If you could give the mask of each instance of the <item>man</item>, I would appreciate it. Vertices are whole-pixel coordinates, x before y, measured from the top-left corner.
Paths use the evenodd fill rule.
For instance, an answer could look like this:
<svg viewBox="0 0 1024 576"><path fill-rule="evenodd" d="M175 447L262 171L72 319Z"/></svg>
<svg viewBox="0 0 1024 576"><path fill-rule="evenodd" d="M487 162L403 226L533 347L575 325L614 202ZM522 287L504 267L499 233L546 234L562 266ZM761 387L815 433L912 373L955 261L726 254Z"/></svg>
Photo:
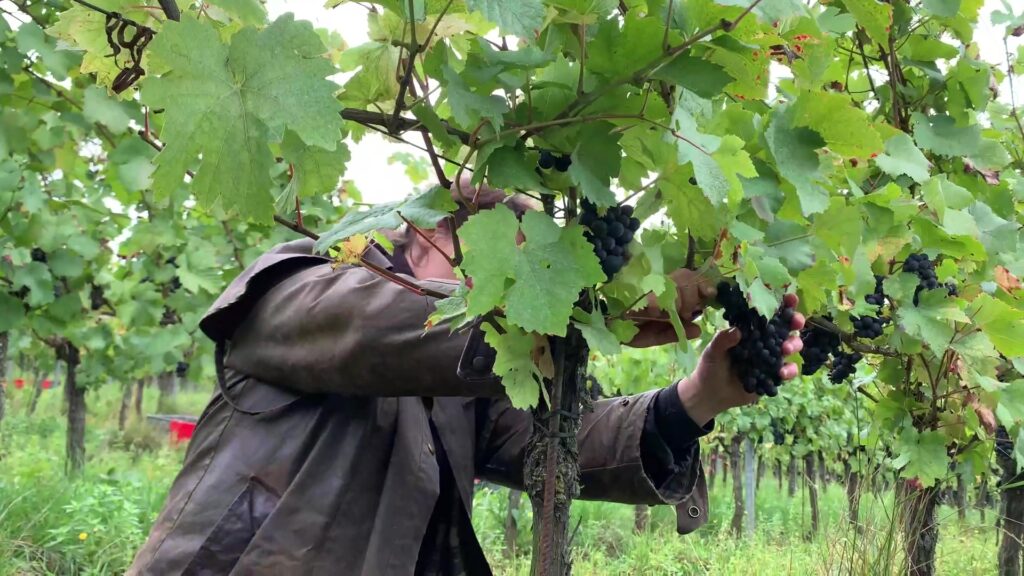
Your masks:
<svg viewBox="0 0 1024 576"><path fill-rule="evenodd" d="M474 476L522 489L524 451L531 427L531 414L512 408L489 367L477 374L457 371L461 359L489 355L478 334L450 334L446 325L423 330L435 303L363 267L333 268L328 258L311 255L312 242L301 240L276 247L243 272L216 302L199 326L217 343L221 387L201 416L181 471L150 534L129 574L485 574L490 573L469 521ZM628 503L683 504L690 512L679 528L688 533L706 521L706 492L697 443L716 413L757 400L741 390L725 352L739 340L738 332L728 331L716 335L692 376L656 392L596 402L594 413L584 415L579 437L582 497ZM438 248L452 254L452 233L445 220L421 235L408 230L397 238L393 255L372 247L364 256L374 263L440 292L449 292L456 286L454 271ZM693 322L714 290L699 284L694 273L679 270L677 304L690 339L700 334ZM646 321L632 345L662 345L676 338L665 322ZM502 201L521 213L525 206L497 191L486 189L477 197L481 209ZM785 343L787 354L797 351L801 344L796 335ZM455 215L456 226L469 216L465 205ZM783 377L795 377L795 365L783 367ZM797 315L792 328L799 329L804 320ZM663 314L648 308L643 317Z"/></svg>

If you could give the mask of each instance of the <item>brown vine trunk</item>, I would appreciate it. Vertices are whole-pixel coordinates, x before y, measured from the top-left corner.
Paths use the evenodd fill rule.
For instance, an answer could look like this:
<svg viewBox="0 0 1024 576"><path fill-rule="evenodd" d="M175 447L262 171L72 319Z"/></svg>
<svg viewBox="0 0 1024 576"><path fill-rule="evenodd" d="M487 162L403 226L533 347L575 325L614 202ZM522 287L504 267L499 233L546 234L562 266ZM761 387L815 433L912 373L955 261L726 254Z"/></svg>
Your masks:
<svg viewBox="0 0 1024 576"><path fill-rule="evenodd" d="M165 372L157 375L158 396L156 409L159 414L169 414L175 411L173 400L176 391L175 374L172 372Z"/></svg>
<svg viewBox="0 0 1024 576"><path fill-rule="evenodd" d="M508 506L504 526L504 552L506 557L510 558L515 555L518 532L518 524L516 516L520 507L522 492L518 490L509 490L508 499Z"/></svg>
<svg viewBox="0 0 1024 576"><path fill-rule="evenodd" d="M960 522L964 522L966 518L967 502L967 489L966 484L962 475L958 474L956 480L956 492L955 496L958 519Z"/></svg>
<svg viewBox="0 0 1024 576"><path fill-rule="evenodd" d="M765 472L764 458L759 458L757 463L756 470L756 476L755 489L760 490L761 483Z"/></svg>
<svg viewBox="0 0 1024 576"><path fill-rule="evenodd" d="M7 358L9 338L9 332L0 332L0 430L1 432L6 409L6 376Z"/></svg>
<svg viewBox="0 0 1024 576"><path fill-rule="evenodd" d="M795 497L798 487L798 469L797 458L791 455L788 466L788 496L791 498Z"/></svg>
<svg viewBox="0 0 1024 576"><path fill-rule="evenodd" d="M124 431L127 421L131 403L132 389L133 388L130 382L123 384L123 387L121 401L118 416L118 431Z"/></svg>
<svg viewBox="0 0 1024 576"><path fill-rule="evenodd" d="M134 400L134 411L137 419L141 420L143 416L143 408L144 394L146 383L146 379L142 378L137 381L136 386Z"/></svg>
<svg viewBox="0 0 1024 576"><path fill-rule="evenodd" d="M708 473L706 479L709 492L713 490L716 481L720 473L720 468L718 461L719 456L716 450L709 457Z"/></svg>
<svg viewBox="0 0 1024 576"><path fill-rule="evenodd" d="M735 435L730 442L729 457L729 466L732 474L733 482L733 490L734 510L731 522L731 529L734 536L740 536L743 528L743 519L745 511L743 488L743 476L741 472L741 448L743 439L741 435Z"/></svg>
<svg viewBox="0 0 1024 576"><path fill-rule="evenodd" d="M1024 542L1024 485L999 490L1001 495L1000 512L1000 542L998 552L998 568L1000 576L1019 576L1022 572L1022 542ZM997 461L1002 471L1000 485L1005 486L1021 482L1021 477L1017 472L1017 467L1012 453L1006 454L996 449Z"/></svg>
<svg viewBox="0 0 1024 576"><path fill-rule="evenodd" d="M781 495L783 488L783 474L782 465L781 461L777 461L774 467L774 471L776 478L778 486L778 490Z"/></svg>
<svg viewBox="0 0 1024 576"><path fill-rule="evenodd" d="M33 416L38 407L38 403L42 393L42 389L40 380L41 378L41 371L37 370L33 372L32 381L32 388L33 386L32 395L27 410L27 414L29 417Z"/></svg>
<svg viewBox="0 0 1024 576"><path fill-rule="evenodd" d="M67 424L66 443L67 469L73 474L80 473L84 467L85 459L85 438L86 410L85 389L77 385L77 369L80 362L79 349L65 340L58 351L58 357L65 362L67 372L64 384L67 409Z"/></svg>
<svg viewBox="0 0 1024 576"><path fill-rule="evenodd" d="M851 523L859 528L859 504L861 492L861 480L859 472L854 472L849 462L844 463L846 479L846 491L848 503L848 515Z"/></svg>
<svg viewBox="0 0 1024 576"><path fill-rule="evenodd" d="M648 505L644 504L639 504L635 506L634 517L634 532L637 534L642 534L646 532L648 528L650 517L650 510Z"/></svg>
<svg viewBox="0 0 1024 576"><path fill-rule="evenodd" d="M911 487L904 481L902 489L901 507L905 550L907 561L907 572L909 576L933 576L935 572L935 554L939 535L938 526L935 520L935 511L940 490L935 486L918 490Z"/></svg>
<svg viewBox="0 0 1024 576"><path fill-rule="evenodd" d="M554 377L545 381L554 411L539 405L533 411L533 429L527 445L525 461L525 482L533 510L533 552L531 568L531 576L568 576L571 571L571 559L569 525L571 501L579 494L579 466L576 436L580 426L580 399L586 392L586 366L588 350L581 334L575 329L570 329L566 338L549 338L554 366Z"/></svg>
<svg viewBox="0 0 1024 576"><path fill-rule="evenodd" d="M818 480L815 469L816 457L814 453L808 453L805 457L805 479L809 494L809 499L811 511L811 536L817 536L819 529Z"/></svg>
<svg viewBox="0 0 1024 576"><path fill-rule="evenodd" d="M986 521L986 510L988 506L988 474L982 476L975 502L975 508L979 511L981 525L984 525Z"/></svg>
<svg viewBox="0 0 1024 576"><path fill-rule="evenodd" d="M828 471L825 460L823 454L819 452L817 455L818 461L817 461L820 480L819 486L821 490L826 490L828 485L829 478L828 475Z"/></svg>

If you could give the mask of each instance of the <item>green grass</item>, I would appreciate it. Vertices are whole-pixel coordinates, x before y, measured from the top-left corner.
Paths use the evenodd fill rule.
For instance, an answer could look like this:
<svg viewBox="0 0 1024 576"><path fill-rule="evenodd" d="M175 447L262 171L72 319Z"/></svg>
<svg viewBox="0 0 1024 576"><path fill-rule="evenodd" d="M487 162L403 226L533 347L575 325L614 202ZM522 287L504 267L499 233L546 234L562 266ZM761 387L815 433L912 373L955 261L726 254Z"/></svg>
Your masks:
<svg viewBox="0 0 1024 576"><path fill-rule="evenodd" d="M131 426L126 439L115 430L120 395L114 386L89 395L86 472L75 480L64 475L64 427L59 390L45 392L35 417L24 415L29 391L10 390L10 403L0 439L0 576L32 574L120 574L125 570L160 509L184 453L157 441L158 450L130 449L151 443L144 426ZM866 493L860 510L865 530L857 533L845 518L846 498L842 485L830 484L821 497L822 526L819 536L806 538L810 528L810 510L805 491L790 499L782 492L769 474L757 493L757 528L753 535L734 538L728 529L732 511L731 485L716 484L711 494L710 524L688 536L676 535L674 509L667 507L653 508L647 533L633 534L633 506L587 501L575 504L573 525L579 522L574 551L575 574L714 574L718 575L891 574L900 571L898 548L887 536L894 529L892 493L877 498ZM939 507L941 532L937 557L937 572L950 575L980 575L996 573L995 510L988 510L984 524L973 508L962 524L950 507ZM509 559L504 556L504 524L508 491L487 487L478 490L474 508L474 523L483 546L497 573L508 575L529 574L530 516L528 501L524 498L519 514L518 553ZM209 392L180 393L175 400L181 412L199 414ZM146 414L155 411L155 390L146 397Z"/></svg>

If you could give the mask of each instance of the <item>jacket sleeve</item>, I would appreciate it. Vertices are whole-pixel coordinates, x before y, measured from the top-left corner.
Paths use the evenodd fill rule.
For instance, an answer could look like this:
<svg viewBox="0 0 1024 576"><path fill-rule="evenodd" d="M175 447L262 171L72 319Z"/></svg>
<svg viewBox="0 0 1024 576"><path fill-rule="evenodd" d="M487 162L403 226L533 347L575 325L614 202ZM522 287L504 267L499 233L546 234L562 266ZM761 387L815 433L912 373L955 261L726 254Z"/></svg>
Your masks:
<svg viewBox="0 0 1024 576"><path fill-rule="evenodd" d="M652 409L658 390L638 395L595 402L593 411L583 416L577 439L579 448L581 493L583 499L654 505L665 504L692 506L696 508L696 519L705 520L707 495L699 455L699 445L695 442L687 460L678 463L674 470L656 486L644 467L642 450L644 429L648 411ZM477 473L488 480L523 489L525 450L533 419L529 412L514 409L506 399L497 399L488 404L477 446Z"/></svg>
<svg viewBox="0 0 1024 576"><path fill-rule="evenodd" d="M460 378L457 369L469 335L451 332L446 324L425 330L425 322L434 309L435 299L413 293L361 267L332 268L330 264L317 264L286 277L261 296L232 334L224 366L250 377L303 392L367 396L492 396L502 392L497 378ZM416 281L420 285L448 293L455 289L455 283Z"/></svg>

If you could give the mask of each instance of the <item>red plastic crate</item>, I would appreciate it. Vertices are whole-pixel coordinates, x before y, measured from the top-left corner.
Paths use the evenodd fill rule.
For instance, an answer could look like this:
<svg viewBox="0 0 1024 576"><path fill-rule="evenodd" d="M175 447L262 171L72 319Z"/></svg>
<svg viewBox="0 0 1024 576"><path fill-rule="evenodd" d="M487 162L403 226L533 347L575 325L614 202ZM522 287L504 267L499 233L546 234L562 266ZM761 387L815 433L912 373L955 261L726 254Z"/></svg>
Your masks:
<svg viewBox="0 0 1024 576"><path fill-rule="evenodd" d="M169 427L170 442L173 444L177 444L191 439L193 435L196 425L196 423L182 420L170 420Z"/></svg>
<svg viewBox="0 0 1024 576"><path fill-rule="evenodd" d="M53 384L52 380L48 379L44 379L41 383L41 388L45 390L52 389L53 385Z"/></svg>
<svg viewBox="0 0 1024 576"><path fill-rule="evenodd" d="M19 390L24 388L25 384L25 380L22 378L18 378L14 380L14 387Z"/></svg>

